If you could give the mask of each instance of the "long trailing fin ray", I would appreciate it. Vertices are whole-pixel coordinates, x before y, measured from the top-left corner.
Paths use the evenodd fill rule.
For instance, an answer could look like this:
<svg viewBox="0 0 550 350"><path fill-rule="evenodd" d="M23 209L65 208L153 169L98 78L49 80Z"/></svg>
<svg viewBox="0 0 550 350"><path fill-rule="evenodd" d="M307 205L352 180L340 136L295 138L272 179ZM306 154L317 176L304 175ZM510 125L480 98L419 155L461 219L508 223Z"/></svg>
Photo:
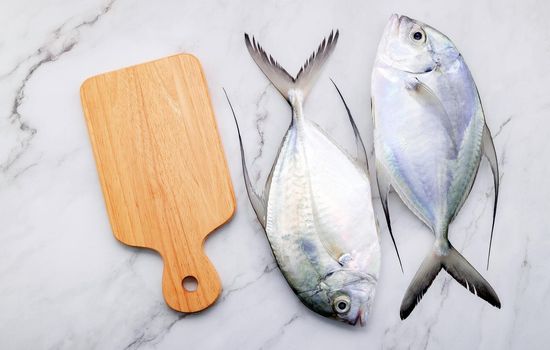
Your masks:
<svg viewBox="0 0 550 350"><path fill-rule="evenodd" d="M245 33L244 36L247 48L251 56L262 71L284 97L290 102L289 92L292 90L300 90L302 95L302 100L305 100L321 70L329 56L333 52L339 36L339 31L332 31L328 39L324 39L317 49L306 61L294 79L283 67L279 65L275 59L265 51L255 38L250 39L249 35Z"/></svg>
<svg viewBox="0 0 550 350"><path fill-rule="evenodd" d="M357 126L349 108L340 90L334 81L330 79L337 91L343 103L345 108L348 115L349 120L353 130L355 138L357 151L357 160L361 165L364 169L368 177L369 171L368 159L365 147Z"/></svg>
<svg viewBox="0 0 550 350"><path fill-rule="evenodd" d="M407 318L422 298L425 293L432 283L434 279L442 268L446 270L453 278L468 290L493 306L500 308L501 306L500 300L492 287L458 251L448 242L449 247L443 256L437 253L435 247L424 260L419 269L413 278L406 292L401 305L400 312L401 319Z"/></svg>
<svg viewBox="0 0 550 350"><path fill-rule="evenodd" d="M394 246L398 260L402 273L404 273L402 262L392 229L391 224L391 220L389 210L388 200L388 196L390 189L391 184L388 176L383 169L383 167L376 163L376 177L380 198L384 213L388 230Z"/></svg>
<svg viewBox="0 0 550 350"><path fill-rule="evenodd" d="M491 134L487 124L485 124L484 127L482 139L482 145L483 153L487 159L489 161L493 176L495 193L494 196L493 217L488 251L487 262L487 270L489 269L489 265L491 252L494 229L495 223L497 206L498 202L499 186L499 181L500 179L498 163L496 152Z"/></svg>
<svg viewBox="0 0 550 350"><path fill-rule="evenodd" d="M256 215L261 225L265 230L266 222L266 209L265 200L257 194L252 185L246 164L244 151L242 139L238 123L234 109L231 103L225 88L223 88L224 93L231 110L235 123L237 129L240 148L242 166L245 185L249 199Z"/></svg>

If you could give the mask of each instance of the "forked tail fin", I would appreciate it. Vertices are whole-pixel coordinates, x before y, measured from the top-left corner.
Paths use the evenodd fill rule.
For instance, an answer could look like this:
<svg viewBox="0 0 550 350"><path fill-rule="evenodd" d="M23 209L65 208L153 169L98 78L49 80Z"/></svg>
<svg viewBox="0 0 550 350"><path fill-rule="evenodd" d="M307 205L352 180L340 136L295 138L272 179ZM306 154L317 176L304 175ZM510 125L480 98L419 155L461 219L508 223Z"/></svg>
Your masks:
<svg viewBox="0 0 550 350"><path fill-rule="evenodd" d="M311 55L300 70L295 78L290 75L286 70L277 63L275 59L264 50L254 37L250 40L249 35L245 33L245 42L251 56L262 71L284 97L292 104L291 98L292 92L298 93L302 102L305 100L321 70L329 56L333 52L339 36L339 32L337 29L336 32L332 32L328 38L323 40L316 52Z"/></svg>
<svg viewBox="0 0 550 350"><path fill-rule="evenodd" d="M415 275L406 292L401 305L400 314L401 319L406 319L419 302L441 269L445 269L454 279L474 294L496 307L500 308L501 304L497 295L491 286L459 252L449 243L449 249L442 255L436 251L435 247L424 260Z"/></svg>

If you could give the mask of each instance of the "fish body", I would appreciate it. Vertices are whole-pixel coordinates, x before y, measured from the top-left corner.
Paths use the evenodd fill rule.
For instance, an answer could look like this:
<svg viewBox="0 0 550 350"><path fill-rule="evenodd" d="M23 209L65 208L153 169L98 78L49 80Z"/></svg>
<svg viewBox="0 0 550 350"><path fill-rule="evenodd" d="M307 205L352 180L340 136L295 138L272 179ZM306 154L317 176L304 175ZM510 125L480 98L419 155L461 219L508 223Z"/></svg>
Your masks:
<svg viewBox="0 0 550 350"><path fill-rule="evenodd" d="M380 267L380 250L377 225L372 206L369 180L365 164L353 158L341 148L318 126L306 118L303 107L305 99L324 63L334 48L338 37L338 31L323 42L316 53L306 63L296 78L292 77L269 56L256 41L245 36L246 44L253 59L292 107L292 122L281 144L278 155L267 181L263 196L259 196L250 183L241 143L241 154L243 158L243 171L249 197L260 222L264 228L278 266L292 289L302 302L316 313L354 325L358 323L364 326L373 301ZM354 131L359 136L353 120L349 114Z"/></svg>
<svg viewBox="0 0 550 350"><path fill-rule="evenodd" d="M407 207L433 231L435 238L433 249L423 262L405 295L401 309L401 318L407 317L430 285L440 269L444 269L471 291L495 306L500 308L500 302L492 287L451 245L448 238L449 225L460 210L473 185L483 152L490 159L493 170L497 176L496 155L489 130L486 125L482 106L474 80L461 54L447 37L432 27L404 16L393 15L387 25L379 47L372 75L372 98L377 175L382 200L389 224L389 215L387 209L387 192L390 186L396 191ZM495 175L495 185L498 191L498 181Z"/></svg>
<svg viewBox="0 0 550 350"><path fill-rule="evenodd" d="M266 233L279 266L289 284L303 302L322 315L329 316L334 314L333 300L342 294L359 296L366 301L366 305L351 305L352 323L369 308L374 296L374 287L377 281L380 261L380 251L370 194L369 182L363 170L325 135L316 125L301 116L297 116L285 137L273 171L267 204Z"/></svg>

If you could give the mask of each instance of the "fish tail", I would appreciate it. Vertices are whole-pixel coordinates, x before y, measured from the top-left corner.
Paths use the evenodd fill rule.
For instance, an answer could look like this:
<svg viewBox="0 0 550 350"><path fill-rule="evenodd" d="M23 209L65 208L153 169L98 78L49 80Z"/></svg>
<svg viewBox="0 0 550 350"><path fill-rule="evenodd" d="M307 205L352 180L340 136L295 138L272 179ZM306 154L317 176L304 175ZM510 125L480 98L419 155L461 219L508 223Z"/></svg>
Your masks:
<svg viewBox="0 0 550 350"><path fill-rule="evenodd" d="M447 240L442 248L440 244L435 244L433 249L425 258L415 275L406 292L401 305L400 314L401 319L406 319L419 302L441 269L445 269L453 278L472 293L486 301L493 306L500 308L501 306L500 300L492 287L458 251Z"/></svg>
<svg viewBox="0 0 550 350"><path fill-rule="evenodd" d="M305 100L328 58L334 50L336 44L339 36L339 30L331 32L328 38L324 39L317 49L306 61L294 79L283 67L279 65L275 59L264 50L253 36L251 41L249 35L245 33L244 37L246 45L251 56L262 71L271 82L290 104L294 106L299 100L302 104Z"/></svg>

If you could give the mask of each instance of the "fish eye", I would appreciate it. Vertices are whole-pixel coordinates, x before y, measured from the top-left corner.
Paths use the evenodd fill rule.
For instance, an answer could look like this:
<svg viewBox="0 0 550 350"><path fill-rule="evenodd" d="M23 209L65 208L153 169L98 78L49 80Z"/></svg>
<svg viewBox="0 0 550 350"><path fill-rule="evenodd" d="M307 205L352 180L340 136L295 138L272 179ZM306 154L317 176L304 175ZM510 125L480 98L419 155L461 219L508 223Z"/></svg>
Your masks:
<svg viewBox="0 0 550 350"><path fill-rule="evenodd" d="M422 43L424 43L426 39L426 35L423 29L419 26L417 26L415 25L412 29L410 33L410 37L413 42L417 44Z"/></svg>
<svg viewBox="0 0 550 350"><path fill-rule="evenodd" d="M347 313L350 309L351 307L351 303L350 298L346 295L341 295L337 297L336 297L333 302L333 308L336 313L341 314Z"/></svg>

